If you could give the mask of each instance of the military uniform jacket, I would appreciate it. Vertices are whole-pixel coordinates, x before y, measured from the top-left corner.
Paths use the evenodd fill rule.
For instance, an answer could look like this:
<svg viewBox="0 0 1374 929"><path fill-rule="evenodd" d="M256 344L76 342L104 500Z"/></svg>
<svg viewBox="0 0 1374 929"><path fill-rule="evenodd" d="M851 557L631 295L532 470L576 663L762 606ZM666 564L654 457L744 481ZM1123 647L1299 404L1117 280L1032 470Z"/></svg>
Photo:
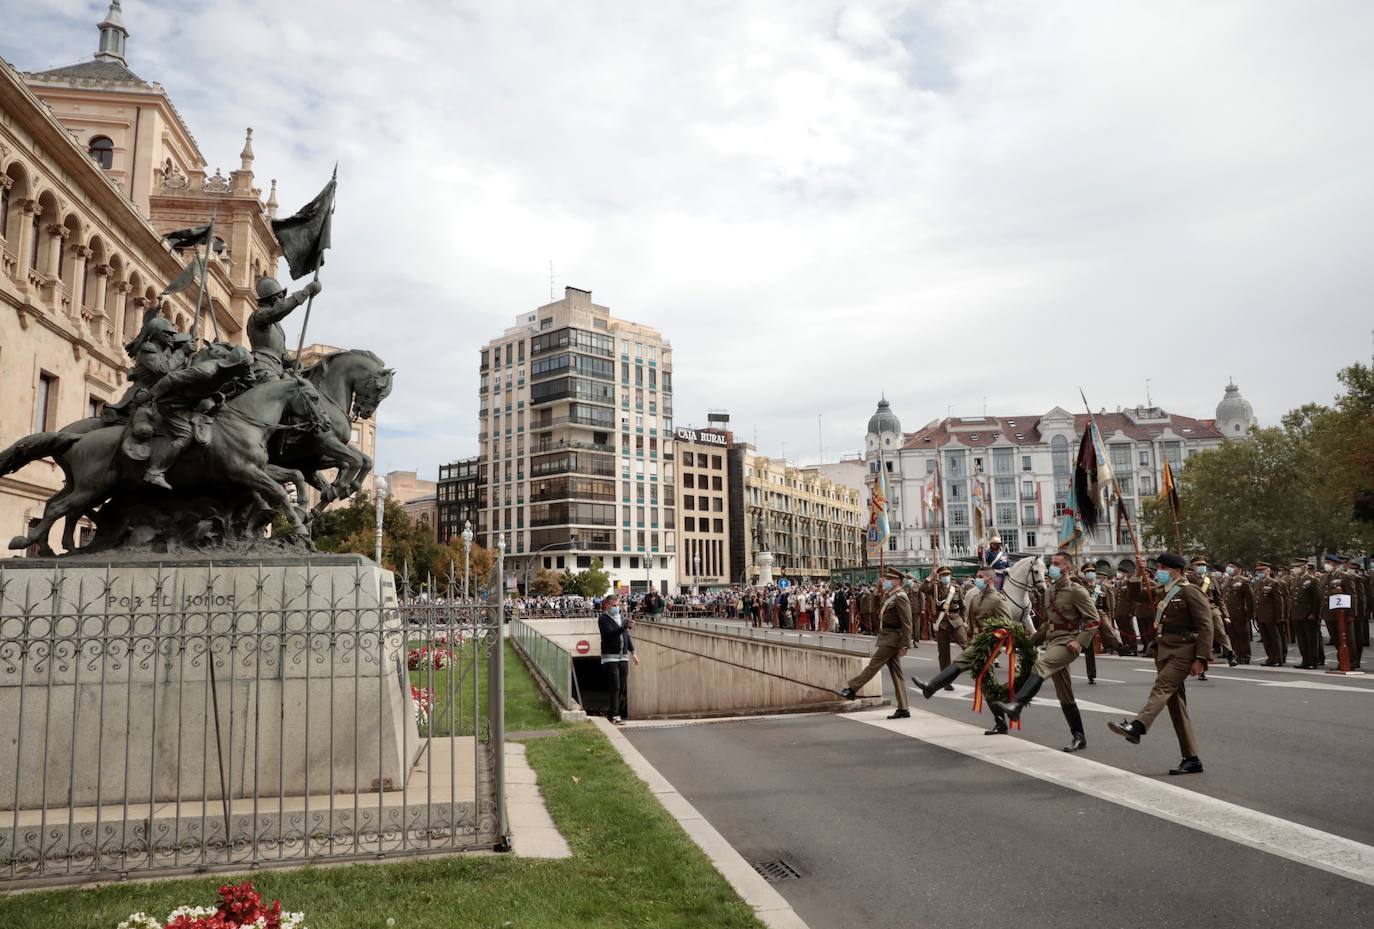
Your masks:
<svg viewBox="0 0 1374 929"><path fill-rule="evenodd" d="M935 584L928 580L921 586L921 593L929 602L934 619L931 626L932 632L946 626L952 629L963 627L965 623L965 605L961 588L952 582L948 587Z"/></svg>
<svg viewBox="0 0 1374 929"><path fill-rule="evenodd" d="M1321 581L1310 573L1291 577L1288 582L1291 608L1290 617L1293 622L1316 622L1322 616L1321 589Z"/></svg>
<svg viewBox="0 0 1374 929"><path fill-rule="evenodd" d="M898 589L888 595L881 605L881 623L877 641L878 647L910 648L912 642L913 624L911 604L905 590Z"/></svg>
<svg viewBox="0 0 1374 929"><path fill-rule="evenodd" d="M1346 612L1347 622L1352 625L1356 617L1362 615L1363 599L1362 585L1358 584L1353 576L1343 571L1338 571L1322 576L1320 604L1322 618L1335 620L1335 612L1329 608L1329 597L1338 594L1347 594L1351 596L1351 606Z"/></svg>
<svg viewBox="0 0 1374 929"><path fill-rule="evenodd" d="M1063 644L1074 638L1084 648L1090 648L1100 626L1100 620L1090 592L1066 574L1048 586L1043 599L1043 615L1045 620L1032 636L1032 641L1048 645Z"/></svg>
<svg viewBox="0 0 1374 929"><path fill-rule="evenodd" d="M1254 587L1242 577L1228 577L1222 581L1221 591L1228 615L1233 621L1240 622L1254 621L1256 614L1256 600Z"/></svg>
<svg viewBox="0 0 1374 929"><path fill-rule="evenodd" d="M1211 605L1200 589L1185 580L1173 588L1160 588L1156 615L1160 655L1168 657L1193 657L1205 661L1210 661L1213 636Z"/></svg>
<svg viewBox="0 0 1374 929"><path fill-rule="evenodd" d="M982 591L976 590L970 594L968 602L968 615L973 628L979 631L987 621L996 618L1011 620L1012 604L1006 596L990 585Z"/></svg>
<svg viewBox="0 0 1374 929"><path fill-rule="evenodd" d="M1134 606L1128 581L1124 578L1111 582L1111 588L1113 592L1113 609L1112 616L1119 623L1134 617Z"/></svg>
<svg viewBox="0 0 1374 929"><path fill-rule="evenodd" d="M877 595L872 591L865 591L860 597L860 613L863 617L870 618L875 615L878 600Z"/></svg>
<svg viewBox="0 0 1374 929"><path fill-rule="evenodd" d="M1266 577L1255 582L1253 590L1253 598L1254 616L1257 623L1264 625L1280 625L1286 622L1288 617L1288 603L1287 594L1282 582L1272 577Z"/></svg>
<svg viewBox="0 0 1374 929"><path fill-rule="evenodd" d="M1189 570L1186 575L1188 582L1197 587L1207 600L1211 608L1216 610L1223 619L1228 618L1227 612L1222 593L1221 587L1215 575L1209 572L1205 577Z"/></svg>

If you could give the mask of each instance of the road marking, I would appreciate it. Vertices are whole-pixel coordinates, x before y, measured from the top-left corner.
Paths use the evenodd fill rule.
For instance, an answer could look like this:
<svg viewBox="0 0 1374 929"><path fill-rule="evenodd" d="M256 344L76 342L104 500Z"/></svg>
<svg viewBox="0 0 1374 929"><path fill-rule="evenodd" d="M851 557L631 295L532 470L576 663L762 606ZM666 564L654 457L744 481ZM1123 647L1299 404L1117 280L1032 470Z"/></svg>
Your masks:
<svg viewBox="0 0 1374 929"><path fill-rule="evenodd" d="M1079 699L1076 703L1080 710L1103 713L1118 716L1134 717L1134 712ZM946 691L936 692L935 697L954 700L972 701L973 686L955 683L950 686L954 688L953 692ZM908 684L908 689L917 694L921 693L920 689ZM1040 705L1034 703L1030 706ZM1043 704L1047 706L1052 704Z"/></svg>
<svg viewBox="0 0 1374 929"><path fill-rule="evenodd" d="M1094 679L1099 682L1114 683L1124 684L1128 682L1123 680L1113 679L1099 676ZM1071 675L1072 679L1087 683L1089 679L1085 676Z"/></svg>
<svg viewBox="0 0 1374 929"><path fill-rule="evenodd" d="M1258 678L1238 676L1233 674L1213 674L1207 680L1246 682L1264 687L1355 692L1374 696L1374 689L1363 687L1331 683L1319 681L1274 681ZM1134 669L1141 672L1147 669Z"/></svg>
<svg viewBox="0 0 1374 929"><path fill-rule="evenodd" d="M1147 777L1018 738L983 738L979 729L923 710L913 710L910 719L886 720L882 711L865 711L838 717L883 729L983 761L1252 848L1369 885L1374 885L1374 847Z"/></svg>

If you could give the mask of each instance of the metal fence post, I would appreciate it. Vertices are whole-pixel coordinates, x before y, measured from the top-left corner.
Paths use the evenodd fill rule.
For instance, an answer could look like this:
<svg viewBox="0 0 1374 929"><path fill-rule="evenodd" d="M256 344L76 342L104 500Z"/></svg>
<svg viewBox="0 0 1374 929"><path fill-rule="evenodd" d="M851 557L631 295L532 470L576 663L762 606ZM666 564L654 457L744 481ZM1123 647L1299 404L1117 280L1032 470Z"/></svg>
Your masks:
<svg viewBox="0 0 1374 929"><path fill-rule="evenodd" d="M497 851L508 851L512 848L507 813L504 747L505 743L504 689L505 572L504 568L505 548L504 541L499 545L494 571L496 592L494 613L495 625L495 638L490 669L492 684L488 710L491 728L491 744L495 796L497 807Z"/></svg>

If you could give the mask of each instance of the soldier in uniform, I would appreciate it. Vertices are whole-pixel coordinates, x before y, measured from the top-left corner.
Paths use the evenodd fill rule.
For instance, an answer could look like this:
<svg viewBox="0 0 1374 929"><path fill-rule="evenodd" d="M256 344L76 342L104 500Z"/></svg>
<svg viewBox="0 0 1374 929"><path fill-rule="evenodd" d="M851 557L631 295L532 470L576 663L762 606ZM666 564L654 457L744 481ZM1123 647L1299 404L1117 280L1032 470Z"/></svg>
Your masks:
<svg viewBox="0 0 1374 929"><path fill-rule="evenodd" d="M1110 563L1100 559L1096 561L1083 562L1081 573L1074 578L1075 582L1082 584L1090 593L1102 624L1098 635L1084 653L1085 669L1089 685L1095 685L1096 671L1096 654L1098 642L1103 638L1101 631L1111 626L1110 618L1114 610L1114 592L1102 580L1106 571L1110 570ZM1119 648L1120 644L1119 633L1112 627L1106 639L1115 639Z"/></svg>
<svg viewBox="0 0 1374 929"><path fill-rule="evenodd" d="M307 287L293 295L287 296L287 290L271 277L263 277L257 284L257 308L249 317L246 328L253 357L252 373L255 381L260 382L282 377L287 364L290 360L281 321L293 311L322 289L319 281L312 281Z"/></svg>
<svg viewBox="0 0 1374 929"><path fill-rule="evenodd" d="M1187 709L1185 682L1188 677L1202 675L1212 654L1211 638L1214 627L1211 605L1204 594L1185 577L1186 563L1182 556L1167 551L1159 557L1155 580L1161 589L1156 613L1157 637L1155 646L1156 680L1144 707L1134 719L1107 723L1110 729L1137 745L1161 710L1167 707L1178 739L1183 758L1179 766L1169 771L1171 775L1201 773L1203 769Z"/></svg>
<svg viewBox="0 0 1374 929"><path fill-rule="evenodd" d="M1231 644L1225 628L1226 614L1221 589L1205 555L1194 556L1191 562L1192 569L1187 576L1187 580L1199 589L1208 600L1212 614L1213 630L1212 642L1214 650L1226 658L1230 666L1234 667L1237 663ZM1199 680L1207 680L1205 670L1199 676Z"/></svg>
<svg viewBox="0 0 1374 929"><path fill-rule="evenodd" d="M995 618L1011 621L1012 605L1008 598L997 589L995 570L989 567L981 567L974 581L974 588L968 598L967 607L970 620L979 630L985 622ZM972 667L972 662L965 650L929 682L923 682L915 677L911 679L928 701L940 689L951 690L953 681L964 671L978 672L982 669ZM994 717L994 726L985 731L985 735L1007 734L1008 727L1005 715L995 707L990 706Z"/></svg>
<svg viewBox="0 0 1374 929"><path fill-rule="evenodd" d="M1253 595L1254 615L1266 657L1264 667L1279 667L1285 665L1288 647L1286 630L1288 602L1287 593L1281 581L1275 578L1272 567L1268 562L1260 561L1255 565L1255 579L1253 583Z"/></svg>
<svg viewBox="0 0 1374 929"><path fill-rule="evenodd" d="M995 586L1000 592L1010 566L1009 554L1002 548L1003 544L1000 536L994 532L988 544L988 548L981 552L981 562L980 567L991 567L995 573Z"/></svg>
<svg viewBox="0 0 1374 929"><path fill-rule="evenodd" d="M1255 593L1251 582L1244 576L1242 567L1239 562L1233 560L1227 563L1221 585L1221 593L1230 625L1229 634L1237 664L1246 665L1251 664L1251 630L1255 615Z"/></svg>
<svg viewBox="0 0 1374 929"><path fill-rule="evenodd" d="M1312 669L1318 667L1322 659L1321 650L1320 620L1322 611L1320 582L1305 559L1297 559L1292 563L1288 580L1290 611L1290 626L1297 641L1301 659L1299 668Z"/></svg>
<svg viewBox="0 0 1374 929"><path fill-rule="evenodd" d="M1118 565L1117 575L1111 585L1114 593L1114 608L1113 615L1122 644L1118 653L1123 656L1134 656L1137 652L1138 638L1135 621L1135 609L1130 589L1130 578L1136 569L1134 563L1124 558Z"/></svg>
<svg viewBox="0 0 1374 929"><path fill-rule="evenodd" d="M1147 559L1145 572L1140 571L1138 565L1133 565L1127 576L1131 578L1130 589L1136 623L1138 629L1142 655L1148 654L1150 645L1155 641L1154 605L1149 572L1156 571L1156 565L1153 559Z"/></svg>
<svg viewBox="0 0 1374 929"><path fill-rule="evenodd" d="M1081 715L1075 701L1068 667L1085 649L1091 648L1100 626L1100 618L1088 590L1073 580L1073 561L1068 553L1061 551L1054 553L1048 572L1049 583L1043 598L1045 621L1035 631L1031 641L1046 646L1038 657L1033 669L1011 703L992 704L994 711L1018 720L1024 707L1031 702L1046 678L1052 678L1057 696L1071 733L1071 744L1064 749L1073 753L1086 748L1086 741Z"/></svg>
<svg viewBox="0 0 1374 929"><path fill-rule="evenodd" d="M860 619L864 634L873 635L877 634L877 628L875 624L878 602L878 594L870 587L865 587L859 599L860 605Z"/></svg>
<svg viewBox="0 0 1374 929"><path fill-rule="evenodd" d="M913 615L909 598L901 586L902 576L896 569L884 568L880 582L882 600L879 608L880 626L876 647L866 668L847 682L845 687L837 693L846 700L856 699L858 690L886 666L893 682L898 708L887 719L906 718L910 716L905 677L900 660L905 656L912 643L912 625Z"/></svg>
<svg viewBox="0 0 1374 929"><path fill-rule="evenodd" d="M952 582L950 567L942 566L937 571L935 577L927 580L921 587L921 594L930 605L934 618L932 625L932 634L937 644L939 667L942 671L951 665L951 641L957 642L962 650L967 647L968 639L962 588Z"/></svg>
<svg viewBox="0 0 1374 929"><path fill-rule="evenodd" d="M1325 555L1324 572L1321 594L1321 611L1332 645L1337 651L1337 658L1339 662L1340 624L1337 611L1330 608L1330 597L1334 595L1350 595L1351 607L1345 610L1345 630L1351 670L1358 669L1362 650L1357 641L1355 617L1361 615L1363 610L1363 593L1362 586L1355 577L1346 570L1345 559L1334 553Z"/></svg>

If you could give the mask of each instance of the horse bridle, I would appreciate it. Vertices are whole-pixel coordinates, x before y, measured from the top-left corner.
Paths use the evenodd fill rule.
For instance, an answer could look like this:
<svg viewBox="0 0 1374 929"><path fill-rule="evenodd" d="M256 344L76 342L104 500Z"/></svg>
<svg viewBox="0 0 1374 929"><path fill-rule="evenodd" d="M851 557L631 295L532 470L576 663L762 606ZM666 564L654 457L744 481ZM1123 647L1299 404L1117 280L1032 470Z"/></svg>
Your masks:
<svg viewBox="0 0 1374 929"><path fill-rule="evenodd" d="M1026 603L1021 608L1021 613L1017 619L1024 627L1026 616L1031 610L1032 600L1030 595L1038 589L1034 586L1020 581L1007 574L1004 583L1008 583L1012 584L1017 588L1027 592L1028 596Z"/></svg>

